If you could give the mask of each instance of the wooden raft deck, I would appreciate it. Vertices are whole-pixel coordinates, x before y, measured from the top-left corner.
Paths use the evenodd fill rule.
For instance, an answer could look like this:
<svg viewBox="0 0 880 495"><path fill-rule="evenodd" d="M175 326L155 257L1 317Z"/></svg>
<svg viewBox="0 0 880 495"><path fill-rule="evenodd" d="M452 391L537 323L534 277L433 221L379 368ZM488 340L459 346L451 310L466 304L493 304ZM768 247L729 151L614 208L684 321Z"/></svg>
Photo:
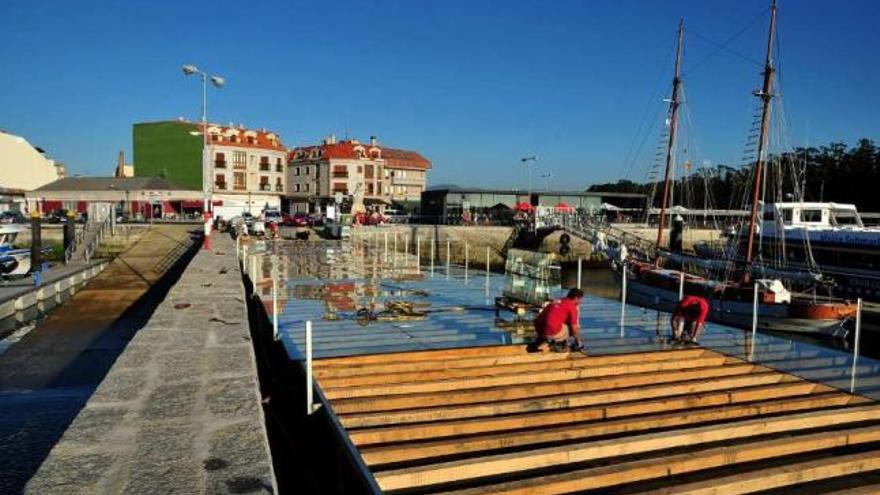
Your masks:
<svg viewBox="0 0 880 495"><path fill-rule="evenodd" d="M523 346L514 345L320 359L314 362L316 380L324 396L381 489L385 492L487 494L596 492L600 493L771 493L798 484L798 493L873 493L880 490L880 405L866 398L701 348L614 355L525 354Z"/></svg>

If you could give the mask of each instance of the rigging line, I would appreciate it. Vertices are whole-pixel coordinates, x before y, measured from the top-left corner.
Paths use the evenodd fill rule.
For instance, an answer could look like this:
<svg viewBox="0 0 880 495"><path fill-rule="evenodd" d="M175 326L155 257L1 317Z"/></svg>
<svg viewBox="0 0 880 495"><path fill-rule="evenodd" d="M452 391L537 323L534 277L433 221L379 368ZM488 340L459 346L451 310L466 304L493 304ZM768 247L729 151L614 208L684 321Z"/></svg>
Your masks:
<svg viewBox="0 0 880 495"><path fill-rule="evenodd" d="M666 71L675 48L676 44L673 42L666 57L664 57L664 61L653 85L653 90L649 100L646 105L637 130L631 141L630 148L625 158L624 162L627 172L623 177L628 177L633 167L637 157L640 152L646 138L643 139L638 151L636 152L636 156L632 156L634 145L642 131L647 118L652 107L651 102L656 100L657 95L660 91L660 85L663 75ZM632 162L629 161L632 157Z"/></svg>
<svg viewBox="0 0 880 495"><path fill-rule="evenodd" d="M683 76L692 72L723 50L742 58L745 60L755 64L762 68L764 64L748 56L736 51L729 47L731 43L741 36L760 20L764 18L770 9L768 8L763 10L758 14L741 29L724 42L720 44L694 30L689 30L689 32L709 43L715 46L715 50L695 64L683 71Z"/></svg>

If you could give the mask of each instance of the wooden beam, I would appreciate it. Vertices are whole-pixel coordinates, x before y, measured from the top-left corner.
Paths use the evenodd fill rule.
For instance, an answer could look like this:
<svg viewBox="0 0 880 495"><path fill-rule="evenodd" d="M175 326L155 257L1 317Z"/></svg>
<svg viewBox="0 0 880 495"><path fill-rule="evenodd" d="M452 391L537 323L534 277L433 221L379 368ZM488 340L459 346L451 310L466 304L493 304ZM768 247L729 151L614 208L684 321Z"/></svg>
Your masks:
<svg viewBox="0 0 880 495"><path fill-rule="evenodd" d="M822 411L817 411L706 426L599 441L475 458L379 472L374 475L382 490L392 490L417 487L464 480L479 477L509 474L538 467L557 466L639 453L660 451L684 445L694 445L722 441L727 441L761 435L834 426L878 419L880 404ZM876 461L875 469L880 468L880 457L871 452L871 458ZM764 489L780 485L767 485ZM685 493L684 490L669 493ZM735 493L714 491L713 493Z"/></svg>
<svg viewBox="0 0 880 495"><path fill-rule="evenodd" d="M700 348L663 352L636 354L608 355L594 355L586 356L574 354L546 352L540 353L454 359L444 359L427 361L378 363L325 367L315 370L315 375L318 379L366 375L381 373L399 373L429 371L443 369L473 368L498 366L514 364L547 362L568 360L574 357L588 359L594 364L599 365L617 364L621 363L661 361L673 359L687 359L709 355L717 355L716 353Z"/></svg>
<svg viewBox="0 0 880 495"><path fill-rule="evenodd" d="M380 364L388 362L402 362L425 361L444 359L452 359L468 357L491 356L514 355L519 354L523 355L527 354L524 344L514 345L484 346L476 347L421 351L411 351L396 353L373 354L354 356L324 358L313 362L316 368L339 365L344 366L355 364Z"/></svg>
<svg viewBox="0 0 880 495"><path fill-rule="evenodd" d="M671 397L637 400L620 404L610 404L600 401L590 407L566 408L541 412L525 410L520 414L492 417L480 417L413 425L397 424L374 428L362 429L349 429L349 435L354 444L361 446L365 445L446 437L527 428L538 426L555 425L622 417L628 414L646 414L734 404L727 389L723 389L695 395L675 395ZM759 387L763 390L765 399L802 396L813 392L815 386L807 382L790 382Z"/></svg>
<svg viewBox="0 0 880 495"><path fill-rule="evenodd" d="M701 482L685 484L660 490L653 490L649 493L669 495L679 494L700 495L720 494L733 495L758 492L788 486L880 470L880 453L875 450L866 452L830 457L761 470L741 473L735 475L712 479Z"/></svg>
<svg viewBox="0 0 880 495"><path fill-rule="evenodd" d="M516 481L486 485L446 493L446 495L523 495L539 492L548 495L568 493L605 488L623 484L665 478L672 476L795 454L810 453L842 446L863 444L880 440L880 426L875 426L802 435L706 449L698 451L621 463L595 468L582 469L560 474L542 476ZM710 493L729 493L724 490ZM848 495L857 495L858 491Z"/></svg>
<svg viewBox="0 0 880 495"><path fill-rule="evenodd" d="M349 399L337 399L333 401L333 408L339 414L361 413L405 409L416 406L421 407L443 406L481 402L534 398L545 396L579 393L675 382L685 383L691 380L714 378L755 373L778 373L754 364L742 363L721 366L683 370L673 370L596 378L562 382L551 382L508 386L469 390L458 390L446 392L414 394L403 396L389 396Z"/></svg>
<svg viewBox="0 0 880 495"><path fill-rule="evenodd" d="M452 371L425 372L427 380L419 380L419 375L407 375L406 378L418 380L398 383L390 379L376 382L374 378L367 378L369 384L337 385L361 380L361 378L330 379L318 382L328 399L349 398L447 391L452 390L482 388L533 383L576 380L599 377L668 370L675 370L723 365L729 362L729 358L722 356L710 356L686 360L675 360L611 365L595 367L587 366L570 369L548 369L541 371L514 370L509 372L499 368L502 374L494 375L474 375L475 372L486 371L483 367L476 370ZM576 362L585 362L590 360L584 359ZM447 375L445 380L442 375Z"/></svg>
<svg viewBox="0 0 880 495"><path fill-rule="evenodd" d="M428 460L435 457L466 454L546 443L580 440L612 434L633 433L660 428L665 428L780 413L839 406L866 401L840 392L829 393L792 398L775 399L739 405L714 407L656 414L590 423L573 422L551 425L530 424L529 428L464 438L445 439L389 445L360 447L361 455L368 465Z"/></svg>

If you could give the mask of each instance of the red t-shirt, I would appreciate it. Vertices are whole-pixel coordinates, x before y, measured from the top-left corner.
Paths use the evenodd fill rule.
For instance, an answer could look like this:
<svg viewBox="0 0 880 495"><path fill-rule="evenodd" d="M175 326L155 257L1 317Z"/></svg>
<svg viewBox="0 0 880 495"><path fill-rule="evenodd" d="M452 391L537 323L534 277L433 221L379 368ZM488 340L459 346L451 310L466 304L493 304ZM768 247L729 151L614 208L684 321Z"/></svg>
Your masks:
<svg viewBox="0 0 880 495"><path fill-rule="evenodd" d="M579 326L579 306L576 300L566 298L562 298L548 305L543 309L535 320L535 327L538 334L544 337L552 337L559 333L562 329L562 324L567 324L571 328Z"/></svg>
<svg viewBox="0 0 880 495"><path fill-rule="evenodd" d="M709 312L709 306L707 301L703 298L695 296L685 296L678 304L675 311L675 315L682 317L697 324L703 324Z"/></svg>

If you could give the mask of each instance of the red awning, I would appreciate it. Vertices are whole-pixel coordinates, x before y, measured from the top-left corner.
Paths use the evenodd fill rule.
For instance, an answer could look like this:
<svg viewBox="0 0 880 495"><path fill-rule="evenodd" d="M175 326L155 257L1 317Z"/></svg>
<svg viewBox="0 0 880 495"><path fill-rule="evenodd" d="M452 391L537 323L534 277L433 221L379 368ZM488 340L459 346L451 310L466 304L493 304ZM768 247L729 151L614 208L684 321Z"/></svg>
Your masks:
<svg viewBox="0 0 880 495"><path fill-rule="evenodd" d="M555 210L556 212L565 213L573 213L575 210L572 206L567 204L563 202L561 202L555 206Z"/></svg>
<svg viewBox="0 0 880 495"><path fill-rule="evenodd" d="M513 209L516 211L530 212L534 210L534 207L530 204L526 202L518 202L520 203L516 203Z"/></svg>
<svg viewBox="0 0 880 495"><path fill-rule="evenodd" d="M202 208L204 204L205 203L201 200L185 200L181 201L181 207L184 208Z"/></svg>

